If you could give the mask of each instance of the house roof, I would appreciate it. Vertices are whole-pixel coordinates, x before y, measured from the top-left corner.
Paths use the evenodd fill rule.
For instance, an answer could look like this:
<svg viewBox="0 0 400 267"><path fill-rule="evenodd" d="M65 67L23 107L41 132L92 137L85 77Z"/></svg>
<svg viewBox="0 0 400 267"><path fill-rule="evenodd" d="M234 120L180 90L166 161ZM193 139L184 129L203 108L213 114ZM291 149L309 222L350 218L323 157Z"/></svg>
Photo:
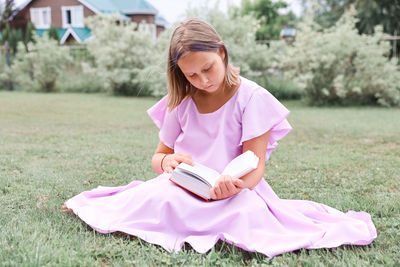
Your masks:
<svg viewBox="0 0 400 267"><path fill-rule="evenodd" d="M75 27L71 27L69 28L58 28L58 35L60 39L60 43L63 45L70 35L72 35L77 42L80 43L84 42L91 37L91 33L90 29L86 27L80 28ZM44 33L50 31L47 29L37 29L36 32L40 37L43 36Z"/></svg>
<svg viewBox="0 0 400 267"><path fill-rule="evenodd" d="M108 14L113 13L117 13L129 15L138 14L152 14L154 15L158 13L157 9L150 4L150 3L145 0L77 0L90 9L96 13ZM20 11L21 10L26 7L29 3L34 0L28 0L19 6Z"/></svg>
<svg viewBox="0 0 400 267"><path fill-rule="evenodd" d="M154 14L154 15L158 13L158 10L147 1L145 0L111 0L123 13L128 14Z"/></svg>
<svg viewBox="0 0 400 267"><path fill-rule="evenodd" d="M164 27L168 24L167 20L163 17L159 15L156 15L155 17L155 21L156 25L164 26Z"/></svg>
<svg viewBox="0 0 400 267"><path fill-rule="evenodd" d="M90 29L86 27L80 28L72 27L71 29L76 33L83 42L85 41L92 36L91 31Z"/></svg>
<svg viewBox="0 0 400 267"><path fill-rule="evenodd" d="M36 29L36 32L39 37L42 37L44 33L48 32L50 30L48 29ZM67 29L58 28L58 35L59 37L63 36Z"/></svg>
<svg viewBox="0 0 400 267"><path fill-rule="evenodd" d="M296 29L292 28L285 28L281 30L280 36L283 37L292 37L296 36Z"/></svg>

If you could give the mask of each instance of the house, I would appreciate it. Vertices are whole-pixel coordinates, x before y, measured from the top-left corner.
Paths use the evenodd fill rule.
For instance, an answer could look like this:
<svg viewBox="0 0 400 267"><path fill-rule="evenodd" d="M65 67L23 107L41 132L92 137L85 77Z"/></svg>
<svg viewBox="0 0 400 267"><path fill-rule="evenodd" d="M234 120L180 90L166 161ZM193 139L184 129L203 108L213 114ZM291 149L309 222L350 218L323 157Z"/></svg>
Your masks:
<svg viewBox="0 0 400 267"><path fill-rule="evenodd" d="M84 18L98 14L111 14L115 13L120 14L122 20L129 20L138 23L152 34L155 39L165 28L167 24L166 20L156 14L159 12L150 3L145 0L28 0L21 5L18 12L14 16L11 22L11 27L21 29L25 28L27 23L30 21L35 25L37 32L40 36L49 29L52 25L58 28L60 43L64 44L72 42L83 43L91 37L90 29L84 26Z"/></svg>
<svg viewBox="0 0 400 267"><path fill-rule="evenodd" d="M285 40L289 44L294 42L296 37L296 29L292 28L283 28L280 33L280 35L281 39Z"/></svg>

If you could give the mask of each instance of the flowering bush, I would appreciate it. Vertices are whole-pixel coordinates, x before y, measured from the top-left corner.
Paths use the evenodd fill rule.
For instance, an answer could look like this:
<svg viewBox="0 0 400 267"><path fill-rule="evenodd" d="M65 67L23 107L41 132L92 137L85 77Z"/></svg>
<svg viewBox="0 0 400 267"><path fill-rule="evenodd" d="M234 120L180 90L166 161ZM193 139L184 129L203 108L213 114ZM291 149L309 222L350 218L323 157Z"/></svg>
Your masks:
<svg viewBox="0 0 400 267"><path fill-rule="evenodd" d="M299 29L296 40L292 47L288 47L281 61L281 66L285 71L286 78L291 79L303 88L305 95L311 104L319 105L328 104L346 104L350 103L365 104L376 103L387 106L400 104L400 74L394 61L389 61L387 57L390 47L388 42L383 41L384 35L381 28L377 27L374 35L359 35L355 27L356 21L354 14L354 8L348 12L337 22L335 26L324 30L319 30L309 15L304 24Z"/></svg>
<svg viewBox="0 0 400 267"><path fill-rule="evenodd" d="M12 69L17 83L25 90L37 91L52 92L57 90L57 80L64 70L66 65L71 61L68 48L59 46L59 44L56 40L50 39L46 34L42 37L34 36L35 42L27 44L28 51L26 51L24 44L20 42L18 45L18 51Z"/></svg>
<svg viewBox="0 0 400 267"><path fill-rule="evenodd" d="M138 72L138 80L142 88L146 88L153 96L159 97L165 95L168 87L166 69L167 71L167 62L169 43L169 39L172 29L168 29L160 34L155 42L151 44L150 48L152 53L150 58L149 56L149 64Z"/></svg>
<svg viewBox="0 0 400 267"><path fill-rule="evenodd" d="M4 49L0 50L0 90L7 89L12 89L11 86L10 81L12 84L12 71L8 65L6 59L6 54L4 50L2 50Z"/></svg>
<svg viewBox="0 0 400 267"><path fill-rule="evenodd" d="M137 30L137 24L129 21L122 20L116 15L109 16L101 15L89 17L86 21L88 27L92 29L93 38L87 44L88 51L93 55L94 61L94 65L84 64L84 71L89 74L94 74L104 79L104 88L116 94L131 95L142 95L149 94L149 88L140 83L139 74L142 70L152 64L154 40L151 37L151 35L140 28Z"/></svg>
<svg viewBox="0 0 400 267"><path fill-rule="evenodd" d="M86 73L83 73L81 65L77 63L73 63L68 66L66 71L60 77L57 82L59 91L65 93L97 93L104 92L103 86L104 82L100 77Z"/></svg>

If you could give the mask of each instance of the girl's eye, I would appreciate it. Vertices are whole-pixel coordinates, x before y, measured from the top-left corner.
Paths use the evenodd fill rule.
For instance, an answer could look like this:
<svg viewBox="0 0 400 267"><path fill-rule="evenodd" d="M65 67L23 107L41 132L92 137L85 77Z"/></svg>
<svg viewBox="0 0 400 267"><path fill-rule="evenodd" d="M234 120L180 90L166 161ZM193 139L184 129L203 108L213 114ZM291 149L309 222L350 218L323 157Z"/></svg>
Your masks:
<svg viewBox="0 0 400 267"><path fill-rule="evenodd" d="M212 66L210 66L210 67L204 70L204 72L207 72L211 70Z"/></svg>
<svg viewBox="0 0 400 267"><path fill-rule="evenodd" d="M188 76L191 78L194 78L196 75L197 74L193 74Z"/></svg>

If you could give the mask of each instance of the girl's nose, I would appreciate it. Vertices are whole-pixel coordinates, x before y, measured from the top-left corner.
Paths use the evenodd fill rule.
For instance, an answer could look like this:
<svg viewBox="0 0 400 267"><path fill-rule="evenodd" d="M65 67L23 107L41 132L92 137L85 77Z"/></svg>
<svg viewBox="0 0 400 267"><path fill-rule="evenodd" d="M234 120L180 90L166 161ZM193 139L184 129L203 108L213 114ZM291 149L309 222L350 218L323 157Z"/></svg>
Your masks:
<svg viewBox="0 0 400 267"><path fill-rule="evenodd" d="M200 75L200 79L203 86L209 85L208 84L208 79L206 75Z"/></svg>

